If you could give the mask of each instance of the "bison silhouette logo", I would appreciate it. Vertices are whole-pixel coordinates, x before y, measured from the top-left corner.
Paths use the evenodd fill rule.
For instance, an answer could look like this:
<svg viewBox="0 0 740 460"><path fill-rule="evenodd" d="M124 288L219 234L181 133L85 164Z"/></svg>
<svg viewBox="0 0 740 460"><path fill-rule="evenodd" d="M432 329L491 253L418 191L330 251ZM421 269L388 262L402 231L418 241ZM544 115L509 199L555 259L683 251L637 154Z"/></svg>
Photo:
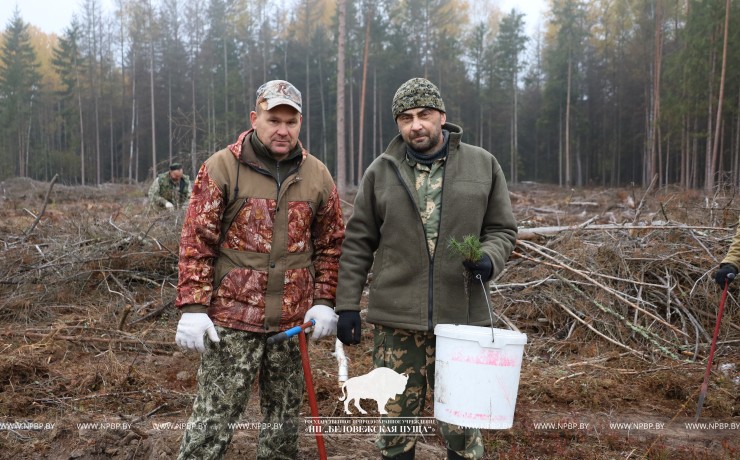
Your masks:
<svg viewBox="0 0 740 460"><path fill-rule="evenodd" d="M348 408L349 400L354 400L355 407L363 414L368 413L360 407L360 399L374 399L377 403L379 414L387 414L385 406L388 401L396 395L404 392L409 378L407 374L400 374L389 368L378 368L363 376L351 378L344 383L342 387L342 397L338 399L344 402L345 414L352 414ZM345 398L345 387L347 388L346 399Z"/></svg>

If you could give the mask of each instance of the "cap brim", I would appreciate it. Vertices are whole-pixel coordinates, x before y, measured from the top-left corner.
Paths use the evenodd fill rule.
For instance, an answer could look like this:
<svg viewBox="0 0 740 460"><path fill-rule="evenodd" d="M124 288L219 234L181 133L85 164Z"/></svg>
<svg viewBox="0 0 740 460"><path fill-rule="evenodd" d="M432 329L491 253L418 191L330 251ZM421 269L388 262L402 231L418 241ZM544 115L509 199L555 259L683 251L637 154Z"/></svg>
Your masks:
<svg viewBox="0 0 740 460"><path fill-rule="evenodd" d="M282 98L273 98L268 101L267 110L271 110L275 107L281 105L288 105L296 109L300 113L302 113L300 106L294 102L288 99Z"/></svg>

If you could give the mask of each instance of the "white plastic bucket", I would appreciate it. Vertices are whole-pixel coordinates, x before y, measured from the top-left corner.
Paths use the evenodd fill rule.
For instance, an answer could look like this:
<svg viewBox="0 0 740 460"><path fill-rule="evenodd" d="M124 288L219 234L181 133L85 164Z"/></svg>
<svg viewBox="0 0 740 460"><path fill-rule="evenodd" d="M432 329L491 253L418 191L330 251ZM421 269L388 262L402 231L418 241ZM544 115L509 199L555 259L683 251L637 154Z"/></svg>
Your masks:
<svg viewBox="0 0 740 460"><path fill-rule="evenodd" d="M436 343L436 357L434 398L435 404L434 415L437 420L460 426L484 429L507 429L512 427L518 389L524 346L527 342L526 334L494 328L495 342L492 338L492 329L488 327L446 324L440 324L435 327Z"/></svg>

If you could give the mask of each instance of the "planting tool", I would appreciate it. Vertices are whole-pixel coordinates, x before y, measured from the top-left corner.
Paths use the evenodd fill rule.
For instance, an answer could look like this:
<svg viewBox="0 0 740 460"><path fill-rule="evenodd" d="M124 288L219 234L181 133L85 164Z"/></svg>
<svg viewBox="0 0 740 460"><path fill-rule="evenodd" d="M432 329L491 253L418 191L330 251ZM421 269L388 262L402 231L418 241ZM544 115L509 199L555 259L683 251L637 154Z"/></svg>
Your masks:
<svg viewBox="0 0 740 460"><path fill-rule="evenodd" d="M731 273L729 273L726 278L722 296L715 329L708 359L708 364L703 383L701 387L696 417L695 422L698 422L706 395L708 388L708 383L716 345L722 316L728 289L730 282L734 279L735 275Z"/></svg>
<svg viewBox="0 0 740 460"><path fill-rule="evenodd" d="M308 328L316 325L315 320L309 320L308 322L275 335L268 338L267 344L272 345L298 334L302 362L309 401L319 454L320 460L327 460L327 456L320 424L312 377L309 360L306 337L303 331Z"/></svg>

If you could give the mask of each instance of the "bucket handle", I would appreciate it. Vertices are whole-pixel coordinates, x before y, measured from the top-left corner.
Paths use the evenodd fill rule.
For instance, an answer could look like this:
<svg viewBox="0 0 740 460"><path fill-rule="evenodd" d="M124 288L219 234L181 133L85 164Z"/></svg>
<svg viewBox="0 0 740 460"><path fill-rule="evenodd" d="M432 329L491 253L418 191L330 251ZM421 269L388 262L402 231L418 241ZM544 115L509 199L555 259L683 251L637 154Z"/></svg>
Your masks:
<svg viewBox="0 0 740 460"><path fill-rule="evenodd" d="M504 323L509 330L513 330L508 323L509 322L504 321L501 317L494 312L493 311L490 301L490 293L486 289L484 283L480 274L477 274L476 277L481 284L487 304L491 323L492 343L495 343L495 332L493 320L494 315L503 323Z"/></svg>

